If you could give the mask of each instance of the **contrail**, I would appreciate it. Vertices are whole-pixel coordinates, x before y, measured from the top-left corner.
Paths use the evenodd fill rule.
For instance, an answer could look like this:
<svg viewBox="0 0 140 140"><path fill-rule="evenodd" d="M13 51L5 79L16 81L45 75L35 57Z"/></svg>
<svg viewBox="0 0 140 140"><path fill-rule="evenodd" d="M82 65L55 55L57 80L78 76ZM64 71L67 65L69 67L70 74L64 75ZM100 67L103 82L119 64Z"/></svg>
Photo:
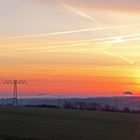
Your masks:
<svg viewBox="0 0 140 140"><path fill-rule="evenodd" d="M68 9L81 16L90 20L99 25L103 25L103 24L94 18L83 12L82 12L75 8L69 5L68 5L65 3L61 1L60 1L63 7L67 8ZM110 41L110 43L115 43L119 42L128 41L136 39L137 38L131 39L125 39L125 40L120 36L121 37L111 38L113 37L107 38L103 38L95 41L100 41L112 39L115 39L115 41ZM129 62L131 64L135 63L134 62L129 60L129 59L120 55L115 54L108 51L101 49L102 50L103 50L103 52L109 55L114 56L121 59L122 60ZM123 37L133 37L128 35L126 36ZM109 42L108 40L107 42Z"/></svg>
<svg viewBox="0 0 140 140"><path fill-rule="evenodd" d="M126 38L131 37L140 36L140 34L127 34L129 35L124 35L118 37Z"/></svg>
<svg viewBox="0 0 140 140"><path fill-rule="evenodd" d="M25 36L20 36L8 38L0 38L3 39L13 39L28 38L36 37L51 36L59 35L70 34L75 33L86 32L100 30L113 29L124 27L129 27L138 25L140 24L133 24L129 25L125 25L111 26L107 26L95 28L84 29L78 30L69 31L59 32L44 34L29 35ZM90 20L99 25L103 25L102 23L89 15L83 12L82 12L75 8L61 1L58 2L61 2L61 5L66 8L79 15ZM116 44L116 42L127 41L136 39L137 38L129 39L125 39L125 40L120 37L114 38L112 37L108 38L96 39L93 40L96 41L94 40L99 41L114 43L115 42ZM115 56L130 63L131 64L135 63L134 62L129 60L129 59L120 55L115 54L105 50L101 49L105 53L112 56ZM105 40L109 40L110 39L114 41L107 41ZM114 40L115 38L115 41Z"/></svg>
<svg viewBox="0 0 140 140"><path fill-rule="evenodd" d="M140 38L131 38L127 39L119 38L115 38L115 40L114 40L99 42L104 44L105 43L109 43L113 44L126 42L131 41L133 41L140 40Z"/></svg>
<svg viewBox="0 0 140 140"><path fill-rule="evenodd" d="M102 44L106 43L109 44L118 43L136 40L140 40L140 37L139 39L140 34L132 34L128 35L114 36L113 37L97 38L93 39L79 40L71 41L60 43L51 43L49 46L43 45L43 48L57 48L62 47L60 48L64 47L77 46L84 46L91 45L92 42L96 44ZM3 48L5 49L1 50L0 51L17 50L33 50L31 49L35 50L40 49L40 45L39 47L32 47L34 48L29 47L30 46L28 45L32 46L39 45L37 44L30 45L32 44L25 44L24 47L22 47L22 46L17 49L11 49L13 48L6 50L8 49ZM28 46L28 49L26 46L25 48L25 45Z"/></svg>
<svg viewBox="0 0 140 140"><path fill-rule="evenodd" d="M58 0L58 1L61 5L62 6L67 9L81 16L82 17L86 18L93 22L97 24L97 25L104 26L104 24L95 18L91 16L84 12L83 12L80 10L66 3L62 0ZM112 32L108 31L106 32L112 35Z"/></svg>
<svg viewBox="0 0 140 140"><path fill-rule="evenodd" d="M47 47L44 43L43 47L44 46L43 48L49 48L62 47L77 46L83 46L90 45L93 41L96 44L102 44L107 43L107 44L111 43L109 44L117 43L121 43L129 41L138 40L140 40L139 35L140 37L140 34L129 34L131 35L126 35L116 36L110 37L100 38L90 39L80 40L70 41L59 43L52 43L48 46L47 44ZM39 44L34 44L32 45L27 43L27 44L24 45L24 47L20 47L17 49L26 49L28 48L26 47L25 46L25 45L28 46L26 45L35 46ZM37 49L41 47L32 47L34 48L33 49ZM27 49L30 49L31 51L32 48L27 47L29 48ZM13 50L12 48L9 50ZM0 50L3 51L5 50Z"/></svg>
<svg viewBox="0 0 140 140"><path fill-rule="evenodd" d="M65 50L49 50L48 51L46 50L46 51L38 51L42 53L46 53L47 52L47 53L64 53L64 52L77 52L80 53L80 52L87 53L86 51L88 51L88 53L91 53L91 52L89 52L89 49L86 49L86 48L85 49L80 49L80 50L79 49L65 49ZM91 50L91 49L90 49Z"/></svg>
<svg viewBox="0 0 140 140"><path fill-rule="evenodd" d="M77 45L77 47L80 46L85 46L89 45L87 46L91 45L92 41L93 42L96 44L102 44L106 43L109 44L125 42L133 40L137 40L139 39L140 41L140 38L138 38L140 35L140 34L132 34L128 35L125 35L117 36L102 38L93 39L79 40L71 41L60 43L53 43L48 46L49 45L45 46L47 45L44 46L43 44L43 48L53 48L51 49L56 48L62 48L74 46L76 47ZM11 48L7 50L8 49L4 49L0 50L0 52L14 51L21 50L36 50L40 49L40 47L29 47L30 44L25 44L28 45L28 49L27 47L20 47L16 49ZM134 38L129 38L132 37ZM32 45L34 46L34 44Z"/></svg>
<svg viewBox="0 0 140 140"><path fill-rule="evenodd" d="M126 25L127 24L123 25L111 26L106 26L94 28L90 28L75 30L64 31L58 32L48 33L40 34L26 35L22 36L8 37L4 38L0 38L1 40L12 39L22 39L27 38L42 37L55 36L59 35L72 34L76 33L89 32L102 30L113 29L125 28L130 27L134 27L140 25L140 24L130 24Z"/></svg>
<svg viewBox="0 0 140 140"><path fill-rule="evenodd" d="M130 64L133 64L135 62L133 61L132 61L129 59L120 55L112 53L103 49L101 49L103 52L111 56L114 56L120 58L122 60L126 61Z"/></svg>
<svg viewBox="0 0 140 140"><path fill-rule="evenodd" d="M118 42L121 41L119 42L124 42L136 40L140 40L139 35L140 37L140 34L131 34L129 35L123 35L110 37L100 38L94 39L80 40L82 41L78 40L80 41L74 41L77 42L99 42L103 43L108 42L113 43L114 41L114 43L118 41Z"/></svg>
<svg viewBox="0 0 140 140"><path fill-rule="evenodd" d="M39 53L47 53L45 52L49 53L53 53L66 52L74 52L72 51L81 52L85 52L87 50L88 52L90 48L80 49L81 50L77 49L72 49L68 50L70 49L56 50L42 50L41 52L40 48L20 48L16 49L2 50L0 50L0 52L6 53L4 52L19 51L23 52L23 50L27 50L28 52L31 51L35 50L36 51ZM108 55L116 57L120 59L129 63L129 64L133 64L134 62L125 57L122 56L108 51L102 48L99 48L99 49ZM52 49L56 48L60 47L58 48L63 47L78 46L88 46L91 44L89 42L85 43L71 44L63 46L62 45L50 46L49 48L53 47L52 48Z"/></svg>
<svg viewBox="0 0 140 140"><path fill-rule="evenodd" d="M59 0L59 1L64 8L65 6L65 8L70 10L78 15L80 15L80 16L88 19L92 21L97 24L101 25L103 24L91 16L73 7L65 3L61 0Z"/></svg>
<svg viewBox="0 0 140 140"><path fill-rule="evenodd" d="M88 46L91 44L87 42L88 43L79 43L64 45L52 45L48 47L45 47L46 50L46 48L49 49L59 48L72 47L70 46L75 47L84 46ZM0 52L4 52L2 53L6 52L13 51L23 51L25 50L30 51L34 51L32 50L39 52L39 50L43 49L40 47L32 47L34 48L29 47L27 48L23 48L11 49L13 48L9 49L6 49L0 50Z"/></svg>
<svg viewBox="0 0 140 140"><path fill-rule="evenodd" d="M34 50L40 53L42 52L44 53L48 52L46 53L52 53L67 52L71 52L75 51L80 52L85 52L85 51L90 49L91 48L82 49L78 50L80 49L72 49L68 50L70 49L58 50L50 50L44 51L46 50L40 51L41 48L39 47L36 48L24 48L12 49L0 50L0 52L1 52L5 53L11 51L9 52L14 51L19 51L23 52L24 50L31 51L29 50L33 51ZM90 42L87 42L83 43L78 43L66 45L56 45L50 46L48 47L53 49L56 48L60 47L58 48L63 47L61 48L65 47L68 47L73 46L71 47L76 46L74 47L79 46L89 46L90 44ZM122 56L114 53L112 53L108 51L103 49L104 48L98 48L101 50L105 53L111 56L114 56L122 60L129 62L129 64L133 64L134 62L125 57Z"/></svg>
<svg viewBox="0 0 140 140"><path fill-rule="evenodd" d="M124 35L116 36L108 37L100 38L88 39L80 40L70 41L62 43L59 44L66 44L81 43L85 43L98 42L105 43L103 42L110 41L110 42L113 41L111 42L118 40L119 42L119 40L123 42L129 41L133 40L131 41L135 40L139 40L139 38L138 38L140 35L140 34L128 34Z"/></svg>
<svg viewBox="0 0 140 140"><path fill-rule="evenodd" d="M98 43L99 42L100 43L104 43L108 41L111 41L109 42L113 41L112 42L118 40L119 41L120 40L121 41L122 39L122 42L126 41L124 42L131 40L129 41L133 40L137 40L140 38L138 38L140 35L140 34L129 34L127 35L114 36L110 37L99 38L89 39L79 40L64 42L65 43L60 43L57 45L68 44L83 43L89 43L93 42ZM52 43L55 44L57 43ZM135 37L137 38L134 38Z"/></svg>

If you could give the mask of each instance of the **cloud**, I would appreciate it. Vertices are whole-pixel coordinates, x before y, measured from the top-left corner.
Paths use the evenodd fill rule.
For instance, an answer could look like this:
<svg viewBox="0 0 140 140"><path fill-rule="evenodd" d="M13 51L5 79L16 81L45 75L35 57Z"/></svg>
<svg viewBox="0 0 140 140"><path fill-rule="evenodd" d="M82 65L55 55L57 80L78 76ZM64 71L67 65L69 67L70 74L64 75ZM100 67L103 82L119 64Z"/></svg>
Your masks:
<svg viewBox="0 0 140 140"><path fill-rule="evenodd" d="M115 29L125 28L139 26L139 24L126 24L124 25L119 25L109 26L105 26L93 28L80 29L76 30L61 31L59 32L46 33L42 34L44 33L40 34L25 35L23 36L17 36L2 38L0 38L0 40L11 39L20 39L27 38L42 37L55 36L69 34L81 33L85 32L89 32L102 30Z"/></svg>
<svg viewBox="0 0 140 140"><path fill-rule="evenodd" d="M80 8L95 10L94 9L106 10L110 10L115 11L113 10L120 11L128 12L128 11L137 13L140 12L140 1L138 0L101 0L103 1L99 0L76 0L78 1L73 0L69 1L70 0L65 0L67 3L68 1L68 3Z"/></svg>
<svg viewBox="0 0 140 140"><path fill-rule="evenodd" d="M71 5L66 4L66 3L61 0L59 0L60 4L65 8L80 16L84 18L88 19L93 22L97 24L98 25L102 25L102 23L96 19L84 12L79 10L79 9L76 8L71 6Z"/></svg>

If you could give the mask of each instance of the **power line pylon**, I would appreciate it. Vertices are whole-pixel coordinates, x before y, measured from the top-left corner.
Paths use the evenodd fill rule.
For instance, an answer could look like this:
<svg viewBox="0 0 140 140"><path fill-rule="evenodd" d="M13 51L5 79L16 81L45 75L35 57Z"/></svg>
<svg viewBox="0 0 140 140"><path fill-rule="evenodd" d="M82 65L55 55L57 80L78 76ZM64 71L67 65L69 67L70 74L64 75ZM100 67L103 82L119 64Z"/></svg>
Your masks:
<svg viewBox="0 0 140 140"><path fill-rule="evenodd" d="M3 84L13 84L13 93L12 104L13 106L17 106L18 104L18 93L17 88L19 84L26 84L28 83L24 80L6 80L6 82L5 80Z"/></svg>

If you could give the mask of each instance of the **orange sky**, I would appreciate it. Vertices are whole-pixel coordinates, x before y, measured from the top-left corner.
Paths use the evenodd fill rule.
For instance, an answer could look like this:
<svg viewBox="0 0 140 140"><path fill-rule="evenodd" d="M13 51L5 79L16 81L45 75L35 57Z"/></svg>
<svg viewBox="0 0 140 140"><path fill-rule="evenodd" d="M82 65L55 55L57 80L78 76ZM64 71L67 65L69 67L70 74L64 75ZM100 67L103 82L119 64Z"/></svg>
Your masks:
<svg viewBox="0 0 140 140"><path fill-rule="evenodd" d="M139 8L140 2L137 0L132 1L118 0L119 1L112 0L102 1L102 4L98 1L85 0L70 1L66 0L26 1L16 0L12 4L10 0L0 1L0 15L1 19L0 26L0 74L1 84L4 80L23 79L27 81L28 85L19 86L20 96L28 95L35 96L40 93L52 94L85 95L121 95L124 91L131 90L136 94L140 94L140 20L139 15L140 13ZM0 92L1 96L11 96L12 86L0 84Z"/></svg>

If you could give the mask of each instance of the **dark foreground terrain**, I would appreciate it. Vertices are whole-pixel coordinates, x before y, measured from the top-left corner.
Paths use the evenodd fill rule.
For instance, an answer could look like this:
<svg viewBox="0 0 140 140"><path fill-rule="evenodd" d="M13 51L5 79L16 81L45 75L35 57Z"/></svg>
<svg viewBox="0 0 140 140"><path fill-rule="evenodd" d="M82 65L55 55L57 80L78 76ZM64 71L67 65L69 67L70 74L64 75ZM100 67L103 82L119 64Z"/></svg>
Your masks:
<svg viewBox="0 0 140 140"><path fill-rule="evenodd" d="M56 109L35 108L19 107L0 107L0 140L140 140L140 115L136 114L118 113L103 112L85 111L70 110Z"/></svg>

